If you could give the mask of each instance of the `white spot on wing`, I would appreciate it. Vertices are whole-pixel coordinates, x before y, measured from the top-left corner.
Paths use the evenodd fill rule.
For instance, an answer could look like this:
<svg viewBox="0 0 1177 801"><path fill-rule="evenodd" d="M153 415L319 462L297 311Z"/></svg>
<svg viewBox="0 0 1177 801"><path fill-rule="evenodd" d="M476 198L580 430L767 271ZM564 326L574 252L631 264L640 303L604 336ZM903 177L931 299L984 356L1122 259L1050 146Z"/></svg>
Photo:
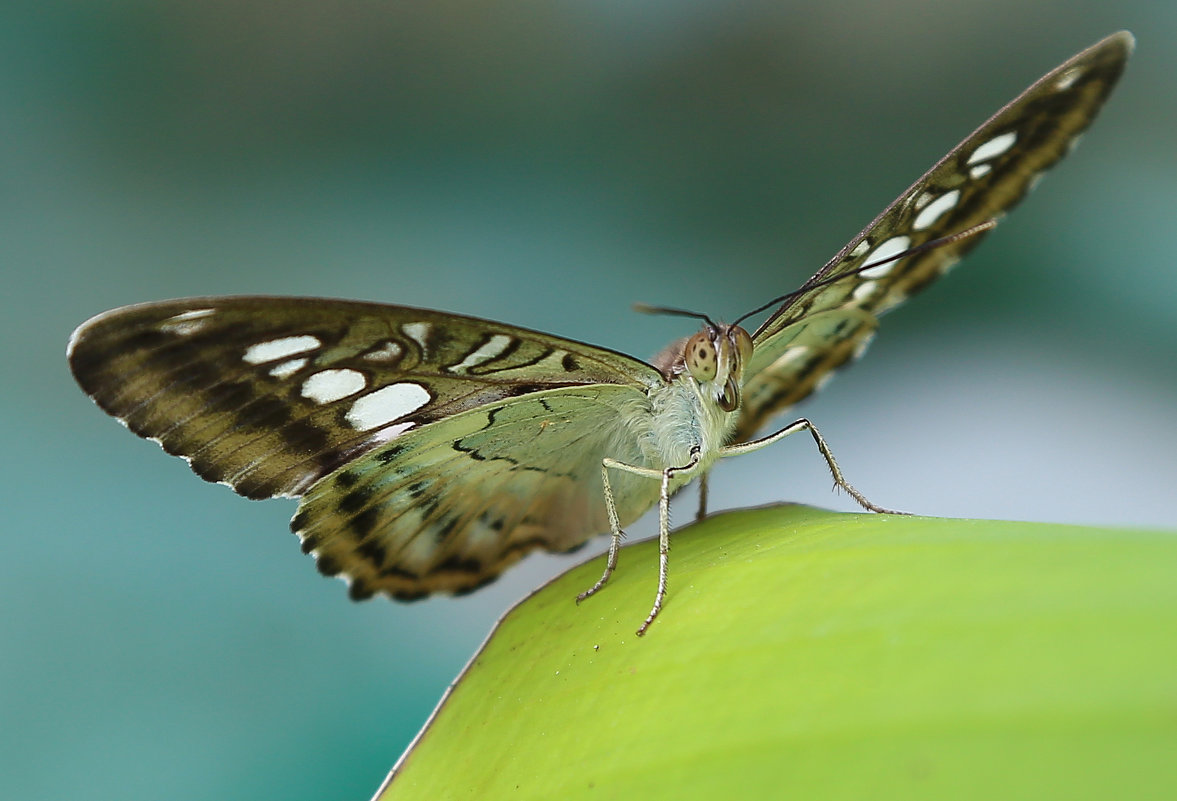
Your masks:
<svg viewBox="0 0 1177 801"><path fill-rule="evenodd" d="M215 312L216 309L208 308L187 311L173 316L170 321L185 321L207 317Z"/></svg>
<svg viewBox="0 0 1177 801"><path fill-rule="evenodd" d="M944 257L938 265L937 268L942 274L948 271L960 261L960 257L955 255Z"/></svg>
<svg viewBox="0 0 1177 801"><path fill-rule="evenodd" d="M427 349L426 343L431 327L431 323L420 322L405 323L400 327L406 336L407 336L419 345L424 354Z"/></svg>
<svg viewBox="0 0 1177 801"><path fill-rule="evenodd" d="M451 372L457 373L464 372L470 367L476 366L495 358L501 354L513 340L512 336L501 334L495 334L486 342L465 357L463 361L447 368Z"/></svg>
<svg viewBox="0 0 1177 801"><path fill-rule="evenodd" d="M379 445L390 441L398 437L416 424L412 422L404 422L385 427L373 433L367 442L373 445Z"/></svg>
<svg viewBox="0 0 1177 801"><path fill-rule="evenodd" d="M868 348L874 338L874 334L872 333L859 342L855 347L852 358L857 359L861 358Z"/></svg>
<svg viewBox="0 0 1177 801"><path fill-rule="evenodd" d="M910 238L906 236L897 236L889 239L880 244L870 255L868 259L869 262L879 262L892 257L908 249L910 245ZM887 262L867 269L859 273L862 277L872 279L884 277L891 272L899 260Z"/></svg>
<svg viewBox="0 0 1177 801"><path fill-rule="evenodd" d="M161 324L161 329L170 333L182 336L190 335L205 326L209 322L206 318L213 314L215 310L207 308L187 311L173 316Z"/></svg>
<svg viewBox="0 0 1177 801"><path fill-rule="evenodd" d="M274 497L287 497L296 498L302 496L306 491L310 487L322 478L313 472L310 472L293 483L287 491Z"/></svg>
<svg viewBox="0 0 1177 801"><path fill-rule="evenodd" d="M783 367L807 357L811 351L811 347L802 345L789 348L775 362L774 367Z"/></svg>
<svg viewBox="0 0 1177 801"><path fill-rule="evenodd" d="M850 257L857 257L862 255L868 251L870 246L869 240L863 239L849 254Z"/></svg>
<svg viewBox="0 0 1177 801"><path fill-rule="evenodd" d="M972 179L978 179L989 173L993 167L987 164L979 164L970 168L969 174Z"/></svg>
<svg viewBox="0 0 1177 801"><path fill-rule="evenodd" d="M307 364L308 359L304 357L285 361L272 368L268 373L275 378L284 379L290 377Z"/></svg>
<svg viewBox="0 0 1177 801"><path fill-rule="evenodd" d="M1058 91L1063 91L1070 88L1082 74L1082 69L1079 67L1074 67L1062 73L1056 80L1054 88Z"/></svg>
<svg viewBox="0 0 1177 801"><path fill-rule="evenodd" d="M475 551L490 547L501 549L502 545L502 533L495 530L486 522L480 519L472 522L465 534L465 539L471 550Z"/></svg>
<svg viewBox="0 0 1177 801"><path fill-rule="evenodd" d="M358 398L352 405L346 416L348 423L358 430L370 430L390 423L415 411L431 401L430 393L421 385L407 382L389 385Z"/></svg>
<svg viewBox="0 0 1177 801"><path fill-rule="evenodd" d="M431 520L423 526L428 533L424 536L417 536L410 538L406 544L397 550L397 559L398 563L415 572L425 572L430 565L434 564L438 553L438 547L436 538L427 534L437 532L439 528L435 520Z"/></svg>
<svg viewBox="0 0 1177 801"><path fill-rule="evenodd" d="M318 338L310 335L297 335L258 343L249 347L242 358L250 364L260 364L285 358L319 348L323 345Z"/></svg>
<svg viewBox="0 0 1177 801"><path fill-rule="evenodd" d="M881 288L877 281L869 280L859 284L851 294L852 300L861 303L873 299Z"/></svg>
<svg viewBox="0 0 1177 801"><path fill-rule="evenodd" d="M363 374L357 371L349 369L328 369L312 374L303 384L301 390L302 396L321 404L330 403L342 399L362 390L366 385L366 380Z"/></svg>
<svg viewBox="0 0 1177 801"><path fill-rule="evenodd" d="M399 343L390 340L382 344L379 348L375 348L363 354L362 359L373 361L392 361L398 358L402 354L403 349Z"/></svg>
<svg viewBox="0 0 1177 801"><path fill-rule="evenodd" d="M918 214L913 222L913 229L918 230L924 230L932 225L946 212L955 206L960 196L960 190L954 189L944 194L929 204Z"/></svg>
<svg viewBox="0 0 1177 801"><path fill-rule="evenodd" d="M966 164L970 165L988 160L1000 155L1008 150L1016 141L1018 134L1014 131L1007 131L980 145L970 156Z"/></svg>

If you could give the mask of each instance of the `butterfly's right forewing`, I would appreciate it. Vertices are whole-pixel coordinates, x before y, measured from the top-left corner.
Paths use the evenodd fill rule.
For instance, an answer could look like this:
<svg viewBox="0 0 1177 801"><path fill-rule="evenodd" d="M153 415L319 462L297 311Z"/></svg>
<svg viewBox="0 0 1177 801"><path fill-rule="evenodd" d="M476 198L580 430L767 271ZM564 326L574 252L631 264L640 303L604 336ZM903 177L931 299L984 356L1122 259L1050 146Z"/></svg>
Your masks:
<svg viewBox="0 0 1177 801"><path fill-rule="evenodd" d="M745 398L736 435L737 440L749 440L771 415L806 396L829 371L845 361L844 353L860 350L873 328L866 318L878 316L935 280L985 236L984 231L891 261L884 260L939 238L949 237L1001 216L1024 196L1045 170L1065 156L1094 118L1121 75L1133 43L1130 33L1116 33L1077 55L1043 77L974 132L903 193L765 321L754 335L755 353L745 379ZM821 327L834 335L823 342L816 340L811 321L820 314L827 316ZM795 343L798 337L806 339L803 351Z"/></svg>

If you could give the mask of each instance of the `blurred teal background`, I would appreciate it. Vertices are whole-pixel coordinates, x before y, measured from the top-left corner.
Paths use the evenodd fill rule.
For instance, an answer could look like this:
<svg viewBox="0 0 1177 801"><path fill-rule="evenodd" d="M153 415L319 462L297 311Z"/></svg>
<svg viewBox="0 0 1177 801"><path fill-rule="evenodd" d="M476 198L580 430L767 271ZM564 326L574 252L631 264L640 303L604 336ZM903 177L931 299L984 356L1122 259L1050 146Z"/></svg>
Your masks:
<svg viewBox="0 0 1177 801"><path fill-rule="evenodd" d="M70 330L94 313L129 303L195 294L254 293L342 296L434 307L513 322L647 356L692 326L629 312L633 300L697 308L728 319L800 283L937 158L1023 87L1074 52L1120 27L1135 31L1139 49L1118 92L1081 148L952 276L888 318L869 356L802 408L823 430L852 482L878 503L928 514L1174 527L1177 437L1177 276L1172 249L1177 197L1177 5L1146 0L1115 4L973 0L931 3L518 2L328 3L308 2L6 3L0 13L0 245L5 293L0 431L6 525L0 580L0 798L367 799L499 613L569 561L537 556L480 594L413 605L348 602L342 583L321 579L286 528L293 502L251 503L193 477L183 463L132 437L88 402L69 378L63 353ZM717 508L792 499L846 510L809 441L796 440L723 466L712 482Z"/></svg>

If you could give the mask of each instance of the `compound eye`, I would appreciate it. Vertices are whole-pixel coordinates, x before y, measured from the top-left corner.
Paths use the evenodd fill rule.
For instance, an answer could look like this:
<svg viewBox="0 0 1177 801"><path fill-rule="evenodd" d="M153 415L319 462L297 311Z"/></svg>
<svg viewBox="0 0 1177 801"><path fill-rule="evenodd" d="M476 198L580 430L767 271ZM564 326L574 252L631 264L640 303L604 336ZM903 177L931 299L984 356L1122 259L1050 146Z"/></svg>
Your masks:
<svg viewBox="0 0 1177 801"><path fill-rule="evenodd" d="M684 353L684 359L688 370L694 379L700 382L713 381L717 374L717 351L707 331L700 331L688 339Z"/></svg>
<svg viewBox="0 0 1177 801"><path fill-rule="evenodd" d="M739 386L734 376L731 376L725 384L724 390L718 401L720 408L726 412L733 412L740 404L741 395Z"/></svg>
<svg viewBox="0 0 1177 801"><path fill-rule="evenodd" d="M746 367L751 360L753 352L753 343L751 338L747 331L743 328L735 325L731 330L729 334L730 339L732 340L739 358L739 362L742 366Z"/></svg>

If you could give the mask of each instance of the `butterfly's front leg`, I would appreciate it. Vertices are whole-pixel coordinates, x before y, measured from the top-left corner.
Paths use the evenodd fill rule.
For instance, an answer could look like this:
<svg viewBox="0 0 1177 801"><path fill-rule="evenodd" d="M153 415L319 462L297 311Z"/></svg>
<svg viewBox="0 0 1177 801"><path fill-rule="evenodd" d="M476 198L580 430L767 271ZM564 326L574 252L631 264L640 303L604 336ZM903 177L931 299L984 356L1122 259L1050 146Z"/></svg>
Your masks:
<svg viewBox="0 0 1177 801"><path fill-rule="evenodd" d="M734 445L726 446L720 450L720 457L739 455L761 449L801 430L809 430L833 477L836 486L842 488L862 507L873 512L887 514L909 514L891 510L875 505L846 481L830 449L816 427L808 419L802 418L778 431L765 437Z"/></svg>
<svg viewBox="0 0 1177 801"><path fill-rule="evenodd" d="M606 457L602 462L602 473L603 489L611 530L611 539L604 571L600 579L591 587L577 596L576 600L578 604L602 588L616 568L618 553L621 541L626 534L621 528L609 476L609 468L622 469L642 475L657 477L660 472L631 466Z"/></svg>
<svg viewBox="0 0 1177 801"><path fill-rule="evenodd" d="M661 480L659 507L659 547L660 556L658 590L651 611L636 633L643 635L661 610L666 594L668 576L670 483L677 475L694 470L700 462L701 451L698 445L691 449L689 462L685 465L658 470L628 464L609 458L602 460L602 470L604 493L612 530L612 537L606 565L603 575L593 586L576 598L578 603L601 589L615 569L620 542L625 533L621 530L608 474L610 469L620 470L637 475Z"/></svg>

